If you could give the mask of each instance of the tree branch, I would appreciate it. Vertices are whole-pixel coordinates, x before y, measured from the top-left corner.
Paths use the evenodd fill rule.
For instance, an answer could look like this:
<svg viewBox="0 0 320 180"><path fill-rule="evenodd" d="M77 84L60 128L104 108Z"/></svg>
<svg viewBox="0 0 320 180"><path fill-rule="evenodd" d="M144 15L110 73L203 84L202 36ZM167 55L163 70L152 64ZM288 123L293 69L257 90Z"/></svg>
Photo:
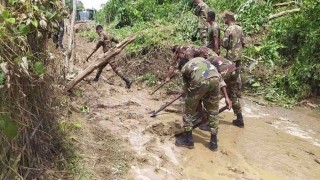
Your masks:
<svg viewBox="0 0 320 180"><path fill-rule="evenodd" d="M297 9L288 10L284 11L274 14L269 15L268 20L271 20L282 16L292 13L301 11L300 10L300 8L295 8Z"/></svg>

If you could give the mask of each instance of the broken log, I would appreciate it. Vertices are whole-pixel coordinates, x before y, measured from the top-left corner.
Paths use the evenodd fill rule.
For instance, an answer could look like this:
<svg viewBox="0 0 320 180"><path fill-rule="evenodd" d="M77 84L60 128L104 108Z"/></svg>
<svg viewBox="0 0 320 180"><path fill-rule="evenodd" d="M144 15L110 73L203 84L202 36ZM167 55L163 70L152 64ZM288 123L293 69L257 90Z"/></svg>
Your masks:
<svg viewBox="0 0 320 180"><path fill-rule="evenodd" d="M301 11L300 10L300 8L295 8L297 9L288 10L280 12L275 14L271 14L268 18L268 20L271 20L282 16L292 13Z"/></svg>
<svg viewBox="0 0 320 180"><path fill-rule="evenodd" d="M93 72L94 70L103 65L108 63L112 57L116 56L117 55L129 44L136 39L136 36L134 35L128 37L118 44L113 48L106 52L103 57L99 58L95 61L91 63L88 67L79 74L72 80L67 84L64 90L66 92L68 92L69 91L83 79Z"/></svg>
<svg viewBox="0 0 320 180"><path fill-rule="evenodd" d="M274 4L273 7L278 7L289 6L293 4L297 4L297 2L295 1L289 1L291 2L286 2Z"/></svg>

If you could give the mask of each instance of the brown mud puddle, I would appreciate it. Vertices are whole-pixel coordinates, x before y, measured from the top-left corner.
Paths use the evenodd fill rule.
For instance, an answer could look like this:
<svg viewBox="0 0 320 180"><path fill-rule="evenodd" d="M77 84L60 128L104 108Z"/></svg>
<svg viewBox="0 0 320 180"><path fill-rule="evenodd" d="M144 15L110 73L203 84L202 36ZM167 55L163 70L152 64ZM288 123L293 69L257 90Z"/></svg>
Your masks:
<svg viewBox="0 0 320 180"><path fill-rule="evenodd" d="M195 149L190 150L176 147L174 143L175 139L173 135L174 129L174 122L181 120L181 101L177 101L171 106L169 111L164 111L154 118L149 117L148 111L157 109L163 104L174 96L167 97L167 101L162 94L158 93L152 97L146 89L139 88L134 85L131 90L126 90L123 84L113 72L105 69L101 80L97 83L81 82L78 87L83 93L83 97L78 98L84 100L90 111L86 118L90 117L92 124L113 134L123 141L134 157L130 164L128 179L192 179L196 180L205 179L318 179L320 175L320 149L319 145L320 135L320 112L298 108L294 110L289 110L277 107L265 107L254 103L248 96L242 100L245 120L245 128L239 128L232 126L231 121L235 118L231 112L225 112L220 115L219 144L218 151L213 152L208 149L209 133L198 129L194 131ZM88 79L93 78L93 74Z"/></svg>

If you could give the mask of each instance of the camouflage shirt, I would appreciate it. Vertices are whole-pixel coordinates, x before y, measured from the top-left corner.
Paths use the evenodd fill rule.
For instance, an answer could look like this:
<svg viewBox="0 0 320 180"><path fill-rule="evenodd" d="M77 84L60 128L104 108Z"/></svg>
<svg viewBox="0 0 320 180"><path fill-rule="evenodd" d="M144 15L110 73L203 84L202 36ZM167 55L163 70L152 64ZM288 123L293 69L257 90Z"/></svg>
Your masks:
<svg viewBox="0 0 320 180"><path fill-rule="evenodd" d="M208 61L201 57L197 57L190 60L182 67L181 72L182 73L185 91L187 87L189 87L193 88L200 84L201 81L208 79L212 77L218 77L220 80L220 87L225 86L225 84L221 76L215 67Z"/></svg>
<svg viewBox="0 0 320 180"><path fill-rule="evenodd" d="M223 40L223 47L227 49L229 51L227 54L226 58L232 61L239 61L242 56L242 52L243 36L243 32L241 27L235 24L232 24L226 29Z"/></svg>
<svg viewBox="0 0 320 180"><path fill-rule="evenodd" d="M237 70L235 63L232 62L222 57L218 56L213 56L207 59L207 60L216 67L223 78L225 79L229 78L232 74L233 73L235 73L236 68Z"/></svg>
<svg viewBox="0 0 320 180"><path fill-rule="evenodd" d="M207 28L208 24L207 26L207 14L210 10L207 4L203 2L199 3L196 7L194 11L194 13L198 18L198 28L205 29L203 28Z"/></svg>
<svg viewBox="0 0 320 180"><path fill-rule="evenodd" d="M209 24L208 31L208 43L207 47L211 49L215 48L214 47L214 37L217 37L218 39L218 44L220 44L220 29L217 23L215 22L213 22L210 26Z"/></svg>
<svg viewBox="0 0 320 180"><path fill-rule="evenodd" d="M103 51L106 52L112 47L112 42L118 43L119 41L114 37L110 34L107 34L102 31L100 31L99 34L99 38L100 38L96 46L96 50L97 49L102 46L103 47Z"/></svg>
<svg viewBox="0 0 320 180"><path fill-rule="evenodd" d="M217 56L217 54L211 49L207 47L203 46L196 47L189 45L190 46L187 45L183 46L179 46L176 51L175 54L174 59L173 59L175 63L178 58L178 54L181 53L183 53L185 58L187 59L191 59L197 57L202 57L206 59L207 58L213 56Z"/></svg>

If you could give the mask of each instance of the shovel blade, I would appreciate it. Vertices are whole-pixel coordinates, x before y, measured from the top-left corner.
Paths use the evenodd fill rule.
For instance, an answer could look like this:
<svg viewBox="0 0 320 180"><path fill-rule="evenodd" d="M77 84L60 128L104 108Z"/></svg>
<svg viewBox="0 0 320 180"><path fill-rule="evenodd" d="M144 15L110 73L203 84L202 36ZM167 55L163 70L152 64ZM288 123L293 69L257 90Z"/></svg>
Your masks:
<svg viewBox="0 0 320 180"><path fill-rule="evenodd" d="M158 115L155 113L153 113L149 116L152 117L156 117Z"/></svg>
<svg viewBox="0 0 320 180"><path fill-rule="evenodd" d="M155 114L155 110L148 112L148 114Z"/></svg>

